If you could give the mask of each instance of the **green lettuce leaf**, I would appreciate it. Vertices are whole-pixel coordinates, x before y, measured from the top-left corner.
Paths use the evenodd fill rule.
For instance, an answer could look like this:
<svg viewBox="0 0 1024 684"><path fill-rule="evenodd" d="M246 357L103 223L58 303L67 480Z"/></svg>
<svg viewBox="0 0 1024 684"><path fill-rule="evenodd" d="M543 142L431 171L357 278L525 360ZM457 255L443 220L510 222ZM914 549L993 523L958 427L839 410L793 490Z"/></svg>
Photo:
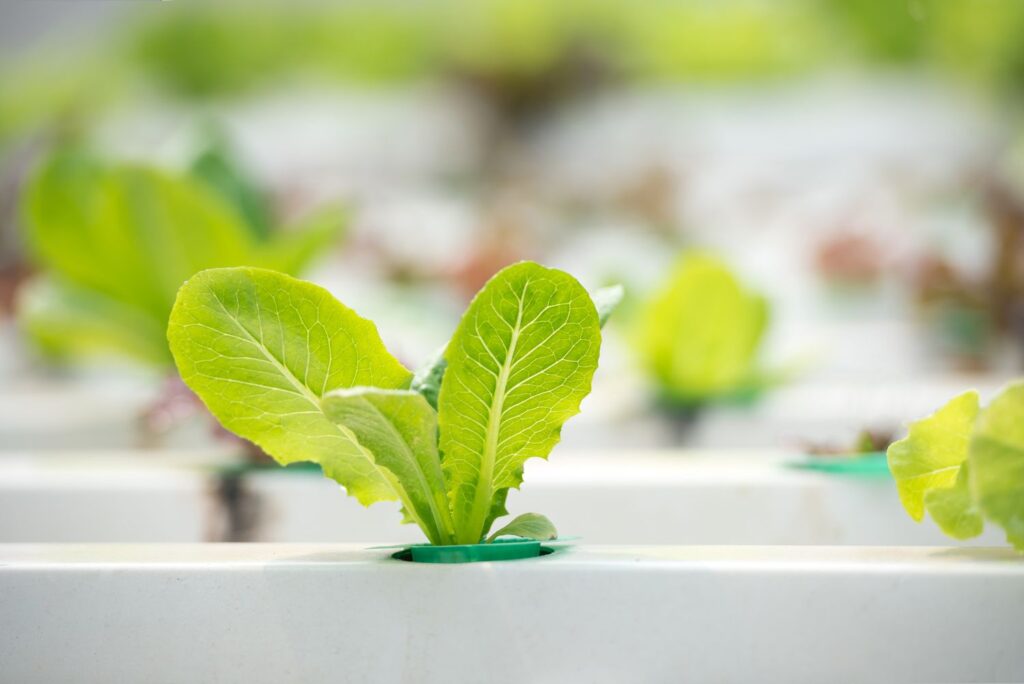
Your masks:
<svg viewBox="0 0 1024 684"><path fill-rule="evenodd" d="M408 390L393 390L359 387L332 391L324 396L322 403L326 415L336 423L350 430L373 456L376 463L393 474L408 519L421 527L432 544L453 543L454 533L445 483L437 446L437 414L420 393Z"/></svg>
<svg viewBox="0 0 1024 684"><path fill-rule="evenodd" d="M686 403L697 403L741 392L759 384L762 374L757 367L757 356L768 322L768 304L763 296L745 289L725 264L710 255L696 253L683 256L666 285L645 307L641 314L637 330L636 343L644 366L669 398Z"/></svg>
<svg viewBox="0 0 1024 684"><path fill-rule="evenodd" d="M546 517L535 513L526 513L516 517L506 525L495 532L487 539L488 544L503 536L513 536L542 541L555 539L558 535L556 528Z"/></svg>
<svg viewBox="0 0 1024 684"><path fill-rule="evenodd" d="M188 280L180 290L167 328L170 348L183 379L225 428L257 444L282 465L304 460L315 463L363 504L401 498L390 473L380 465L349 429L332 421L323 411L321 400L331 390L361 386L397 389L408 387L410 373L387 352L374 325L340 303L322 288L275 272L250 267L205 270Z"/></svg>
<svg viewBox="0 0 1024 684"><path fill-rule="evenodd" d="M504 490L520 486L524 461L530 457L546 457L559 440L562 424L579 411L580 403L589 392L598 361L601 340L598 313L587 291L569 274L530 263L520 263L504 269L491 279L472 301L446 351L447 365L439 396L440 444L459 543L478 543L484 536L497 499Z"/></svg>
<svg viewBox="0 0 1024 684"><path fill-rule="evenodd" d="M433 408L437 409L441 384L447 367L447 361L445 357L446 347L443 347L423 366L416 371L411 382L411 389L421 394Z"/></svg>
<svg viewBox="0 0 1024 684"><path fill-rule="evenodd" d="M969 539L980 535L984 529L984 520L980 511L971 496L969 488L969 462L965 461L960 468L954 484L950 487L929 489L924 495L924 504L932 518L947 535L960 540Z"/></svg>
<svg viewBox="0 0 1024 684"><path fill-rule="evenodd" d="M422 394L436 410L438 396L447 365L447 361L445 357L446 347L443 347L424 365L416 371L411 385L412 389ZM599 323L602 329L624 297L624 288L620 285L614 285L597 290L592 296L599 318Z"/></svg>
<svg viewBox="0 0 1024 684"><path fill-rule="evenodd" d="M171 359L166 341L164 325L144 312L101 294L42 276L35 278L20 289L17 302L18 320L23 332L46 354L56 358L109 353L115 353L152 365L161 366L171 364Z"/></svg>
<svg viewBox="0 0 1024 684"><path fill-rule="evenodd" d="M978 506L988 519L998 524L1005 530L1008 541L1019 551L1024 551L1024 382L1010 386L991 402L979 415L970 446L969 464L971 469L970 490Z"/></svg>
<svg viewBox="0 0 1024 684"><path fill-rule="evenodd" d="M957 489L944 495L934 495L930 501L939 505L943 509L937 514L928 507L930 491L955 488L962 466L967 458L971 434L978 412L978 394L970 390L956 397L930 416L910 424L907 437L891 444L887 452L889 468L895 478L900 499L904 507L914 520L921 521L927 507L937 522L958 519L960 514L949 507L962 499L958 495L963 492ZM970 529L981 523L980 519L955 525L955 529ZM969 515L965 506L963 515Z"/></svg>

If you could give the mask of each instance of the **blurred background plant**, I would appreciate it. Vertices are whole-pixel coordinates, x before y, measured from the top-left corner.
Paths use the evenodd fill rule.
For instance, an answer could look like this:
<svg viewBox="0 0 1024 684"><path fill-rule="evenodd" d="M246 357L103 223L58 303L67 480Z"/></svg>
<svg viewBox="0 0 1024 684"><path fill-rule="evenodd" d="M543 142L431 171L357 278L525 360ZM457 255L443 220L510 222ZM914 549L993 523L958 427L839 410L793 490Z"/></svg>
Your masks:
<svg viewBox="0 0 1024 684"><path fill-rule="evenodd" d="M758 353L769 324L769 304L762 295L747 290L725 264L709 254L690 253L680 258L666 282L646 306L635 328L638 349L645 368L655 383L663 402L669 406L692 410L713 401L740 401L753 398L771 383L769 374L760 367Z"/></svg>
<svg viewBox="0 0 1024 684"><path fill-rule="evenodd" d="M43 164L25 189L23 225L34 263L44 272L24 286L18 309L23 328L45 353L60 359L97 352L114 352L162 368L173 368L166 341L166 322L179 287L188 277L205 268L250 265L297 273L335 239L344 223L339 210L322 211L295 228L270 234L259 194L242 180L215 150L206 150L197 159L194 178L130 164L107 164L79 149L60 150Z"/></svg>
<svg viewBox="0 0 1024 684"><path fill-rule="evenodd" d="M108 23L114 26L68 61L66 52L40 49L6 60L0 104L0 139L9 142L18 133L97 115L120 100L146 94L199 101L224 98L304 80L389 86L439 79L455 79L512 111L575 92L580 86L610 83L756 81L833 70L917 69L958 79L990 94L1020 96L1024 52L1018 37L1024 25L1024 10L1015 0L917 0L896 6L882 0L832 0L828 2L737 0L722 3L606 0L562 2L495 0L441 0L428 3L265 3L242 10L236 3L182 3L164 8L124 11Z"/></svg>
<svg viewBox="0 0 1024 684"><path fill-rule="evenodd" d="M32 176L24 191L22 224L33 264L40 272L21 285L15 305L21 330L51 364L69 365L94 356L128 359L167 377L162 393L149 405L137 408L145 434L155 439L200 408L178 380L166 339L167 319L181 283L205 268L251 265L298 273L335 241L344 225L344 215L338 207L323 208L287 229L271 231L269 207L258 190L234 167L221 143L202 150L191 166L191 173L177 173L136 164L106 162L79 148L61 149L48 158Z"/></svg>
<svg viewBox="0 0 1024 684"><path fill-rule="evenodd" d="M1024 5L1014 0L774 0L639 0L437 0L430 2L93 4L72 7L33 2L4 8L0 78L0 308L19 317L0 328L9 386L33 387L51 377L51 361L102 350L167 368L163 326L177 284L201 266L254 263L307 273L380 324L388 344L412 368L447 339L467 298L501 266L526 257L568 269L590 287L626 282L627 306L610 329L598 381L609 386L590 426L621 425L647 413L652 383L674 408L712 407L699 418L709 429L687 433L691 444L733 444L741 435L727 419L738 397L761 397L742 417L756 443L853 443L863 429L889 434L909 411L902 394L851 404L849 392L997 380L1021 369L1024 340L1024 181L1020 106L1024 84ZM796 353L816 359L782 385L761 363ZM339 219L333 205L345 206L345 248L335 249ZM43 361L20 346L26 335L48 354Z"/></svg>

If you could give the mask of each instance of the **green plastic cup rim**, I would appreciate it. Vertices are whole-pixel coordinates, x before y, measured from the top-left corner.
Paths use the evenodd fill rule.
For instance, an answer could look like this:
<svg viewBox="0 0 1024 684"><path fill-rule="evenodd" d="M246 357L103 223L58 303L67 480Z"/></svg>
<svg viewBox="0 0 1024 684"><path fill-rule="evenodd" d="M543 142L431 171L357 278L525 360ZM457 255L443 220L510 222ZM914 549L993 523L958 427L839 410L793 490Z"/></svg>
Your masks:
<svg viewBox="0 0 1024 684"><path fill-rule="evenodd" d="M884 477L891 476L885 451L854 454L821 456L809 456L788 462L788 466L795 468L833 474Z"/></svg>
<svg viewBox="0 0 1024 684"><path fill-rule="evenodd" d="M391 555L394 559L419 563L444 564L454 564L495 561L519 560L540 557L552 553L554 549L536 540L522 539L500 539L493 542L467 545L457 545L437 546L429 544L418 544L405 547Z"/></svg>

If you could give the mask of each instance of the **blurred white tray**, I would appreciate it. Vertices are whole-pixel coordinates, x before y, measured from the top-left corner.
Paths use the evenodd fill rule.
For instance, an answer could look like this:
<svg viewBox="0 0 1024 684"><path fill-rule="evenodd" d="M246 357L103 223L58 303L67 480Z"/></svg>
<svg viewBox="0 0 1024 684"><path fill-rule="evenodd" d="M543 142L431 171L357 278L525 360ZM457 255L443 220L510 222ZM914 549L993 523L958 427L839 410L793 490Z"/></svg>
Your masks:
<svg viewBox="0 0 1024 684"><path fill-rule="evenodd" d="M548 515L563 533L597 544L813 544L922 545L951 543L930 523L916 524L902 511L892 481L885 477L844 476L792 469L783 465L795 455L779 452L565 452L548 461L528 461L524 488L508 497L511 513L533 511ZM228 539L273 542L413 542L422 540L417 528L401 524L396 504L382 503L366 509L316 472L292 472L274 468L250 473L225 485L199 454L141 451L73 456L53 454L42 459L25 456L0 459L0 542L196 542ZM993 529L971 544L1003 544L1002 536ZM224 456L210 452L207 463Z"/></svg>

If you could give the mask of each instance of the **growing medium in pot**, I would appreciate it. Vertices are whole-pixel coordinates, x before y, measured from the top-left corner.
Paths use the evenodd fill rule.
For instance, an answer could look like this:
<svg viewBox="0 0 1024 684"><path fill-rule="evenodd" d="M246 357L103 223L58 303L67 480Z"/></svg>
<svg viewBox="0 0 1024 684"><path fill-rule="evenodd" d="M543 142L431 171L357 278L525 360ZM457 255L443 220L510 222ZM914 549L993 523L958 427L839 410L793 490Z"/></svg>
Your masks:
<svg viewBox="0 0 1024 684"><path fill-rule="evenodd" d="M417 524L433 545L473 544L505 535L547 540L556 536L555 528L543 515L523 514L488 536L497 519L507 514L505 503L508 490L520 486L526 458L547 456L559 440L562 424L576 413L590 389L600 352L602 312L581 284L568 274L525 261L502 270L475 296L444 352L414 375L387 351L373 323L357 315L320 287L277 272L255 268L211 269L195 275L180 288L170 319L167 337L182 378L226 428L257 444L282 465L309 460L363 504L400 500L405 521ZM603 294L596 299L605 310L617 299Z"/></svg>

